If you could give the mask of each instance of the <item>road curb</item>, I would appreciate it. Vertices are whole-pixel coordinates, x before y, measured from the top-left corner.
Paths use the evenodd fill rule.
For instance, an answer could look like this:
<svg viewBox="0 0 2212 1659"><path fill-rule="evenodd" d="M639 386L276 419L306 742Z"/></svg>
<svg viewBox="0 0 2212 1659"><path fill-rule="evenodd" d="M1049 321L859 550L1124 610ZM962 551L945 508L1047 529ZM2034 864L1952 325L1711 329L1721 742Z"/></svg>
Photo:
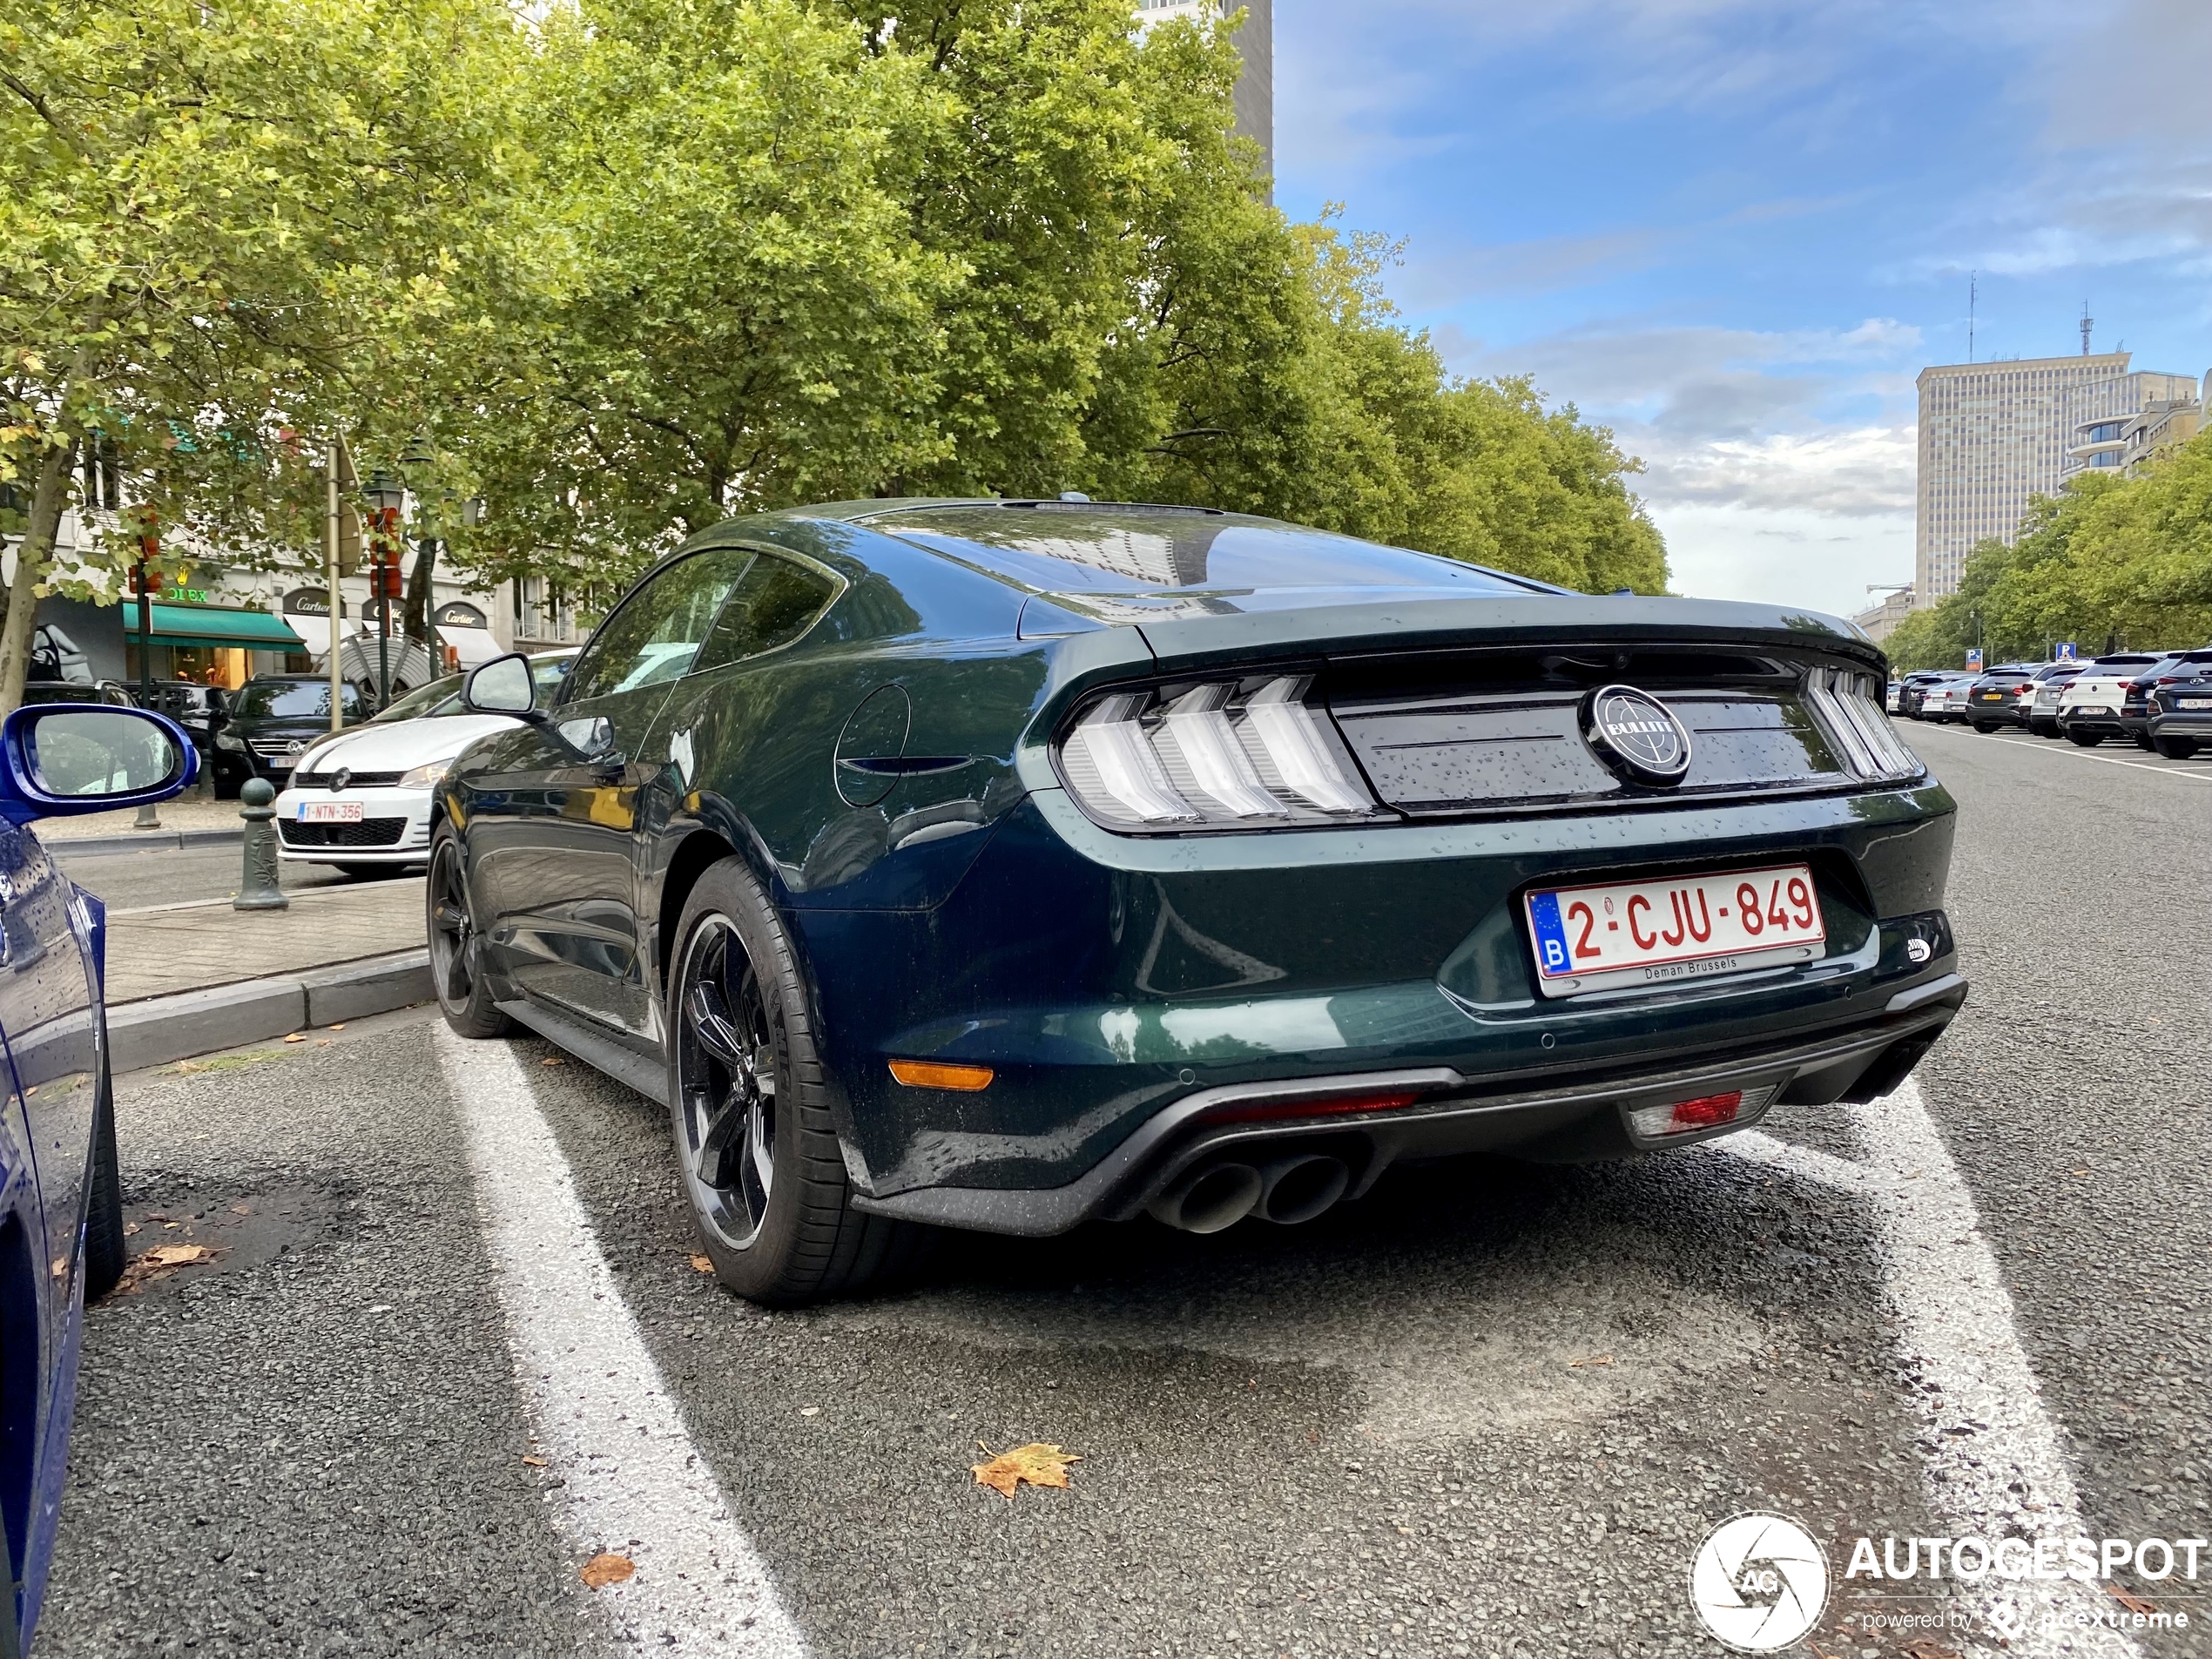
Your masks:
<svg viewBox="0 0 2212 1659"><path fill-rule="evenodd" d="M155 831L74 838L41 838L41 844L51 856L75 853L98 855L146 850L176 850L183 848L240 843L243 836L243 826L237 829L196 829Z"/></svg>
<svg viewBox="0 0 2212 1659"><path fill-rule="evenodd" d="M112 1005L108 1011L111 1069L118 1073L165 1064L182 1059L429 1001L435 995L426 949L420 948L332 964L293 974L272 976Z"/></svg>

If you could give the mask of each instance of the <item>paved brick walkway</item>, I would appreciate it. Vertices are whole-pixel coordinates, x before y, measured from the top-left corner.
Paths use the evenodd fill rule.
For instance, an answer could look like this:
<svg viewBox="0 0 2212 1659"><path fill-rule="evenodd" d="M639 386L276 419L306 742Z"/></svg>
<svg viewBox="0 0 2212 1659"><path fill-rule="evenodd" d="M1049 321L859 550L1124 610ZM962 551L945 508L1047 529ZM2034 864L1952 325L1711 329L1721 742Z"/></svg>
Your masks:
<svg viewBox="0 0 2212 1659"><path fill-rule="evenodd" d="M109 915L106 998L111 1004L347 961L421 947L425 941L422 880L408 878L295 893L288 909L274 912L237 912L226 900Z"/></svg>
<svg viewBox="0 0 2212 1659"><path fill-rule="evenodd" d="M219 829L243 830L238 801L203 800L191 794L158 805L160 830L172 833L179 830ZM38 819L33 826L41 840L50 845L94 837L128 834L134 831L137 815L135 808L122 811Z"/></svg>

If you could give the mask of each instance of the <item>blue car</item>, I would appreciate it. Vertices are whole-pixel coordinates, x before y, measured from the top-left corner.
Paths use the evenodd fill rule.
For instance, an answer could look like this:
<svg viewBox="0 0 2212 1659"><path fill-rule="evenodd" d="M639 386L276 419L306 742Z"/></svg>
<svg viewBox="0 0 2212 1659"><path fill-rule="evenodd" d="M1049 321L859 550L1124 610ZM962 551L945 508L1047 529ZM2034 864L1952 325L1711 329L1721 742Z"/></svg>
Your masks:
<svg viewBox="0 0 2212 1659"><path fill-rule="evenodd" d="M58 1518L85 1300L111 1289L125 1265L104 998L104 907L61 873L29 826L35 818L130 807L172 797L192 783L199 767L194 747L181 728L162 716L133 709L83 704L21 707L0 724L0 1518L9 1596L0 1626L0 1659L17 1659L30 1648Z"/></svg>

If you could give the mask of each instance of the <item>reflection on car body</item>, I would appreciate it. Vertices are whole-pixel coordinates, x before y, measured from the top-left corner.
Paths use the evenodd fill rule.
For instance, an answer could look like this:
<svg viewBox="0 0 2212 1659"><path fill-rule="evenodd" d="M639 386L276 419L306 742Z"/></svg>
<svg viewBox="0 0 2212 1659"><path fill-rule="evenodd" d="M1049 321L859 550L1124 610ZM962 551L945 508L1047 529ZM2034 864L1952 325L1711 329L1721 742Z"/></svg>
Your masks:
<svg viewBox="0 0 2212 1659"><path fill-rule="evenodd" d="M1144 1213L1190 1230L1317 1214L1401 1159L1501 1149L1542 1159L1625 1156L1743 1128L1774 1103L1868 1099L1894 1086L1935 1040L1966 995L1942 906L1954 810L1882 711L1882 658L1849 624L1750 605L1577 595L1453 562L1251 517L1192 509L995 501L861 502L731 521L651 570L603 624L549 709L501 662L476 670L469 700L519 722L463 752L441 784L426 906L441 1003L457 1030L488 1036L520 1022L667 1103L686 1190L717 1271L748 1297L793 1303L853 1289L897 1266L926 1223L1032 1235ZM1625 940L1546 977L1531 903L1597 884L1626 884L1570 952L1619 923ZM1728 935L1664 946L1622 901L1694 891L1731 913ZM1669 982L1660 955L1698 965Z"/></svg>

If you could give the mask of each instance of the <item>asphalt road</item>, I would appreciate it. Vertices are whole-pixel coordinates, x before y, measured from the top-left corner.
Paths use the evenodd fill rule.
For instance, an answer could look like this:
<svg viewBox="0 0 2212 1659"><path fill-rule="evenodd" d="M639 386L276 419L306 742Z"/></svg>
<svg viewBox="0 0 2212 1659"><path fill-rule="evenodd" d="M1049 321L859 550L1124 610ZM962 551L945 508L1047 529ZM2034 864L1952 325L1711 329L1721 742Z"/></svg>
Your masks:
<svg viewBox="0 0 2212 1659"><path fill-rule="evenodd" d="M1755 1136L1636 1164L1554 1170L1493 1161L1405 1174L1316 1224L1190 1238L1139 1223L1037 1243L952 1238L916 1290L806 1314L762 1314L695 1271L661 1110L536 1042L467 1045L415 1015L206 1069L121 1079L118 1126L134 1243L206 1242L220 1253L96 1306L43 1655L387 1653L1335 1656L1719 1654L1689 1606L1688 1564L1710 1527L1747 1509L1801 1519L1841 1575L1856 1538L1962 1537L1993 1515L2131 1539L2212 1535L2212 1319L2204 1294L2212 1046L2195 971L2212 914L2203 853L2212 766L1915 726L1910 733L1964 807L1951 903L1976 994L1913 1089L1868 1109L1794 1109ZM1994 1653L1993 1617L2125 1608L2099 1590L1994 1604L1973 1586L1839 1579L1807 1651L1832 1656ZM2188 1629L2020 1629L2012 1654L2212 1655L2201 1586L2120 1572L2131 1595ZM987 1491L970 1467L1030 1440L1079 1453L1069 1490ZM595 1592L578 1568L603 1549L636 1561L635 1580ZM1958 1616L1965 1629L1869 1625L1904 1615Z"/></svg>
<svg viewBox="0 0 2212 1659"><path fill-rule="evenodd" d="M236 894L242 876L242 847L237 844L203 846L154 848L109 853L72 853L64 840L49 846L71 879L98 895L113 910L225 898ZM287 891L348 884L356 880L327 865L279 862L279 885ZM377 876L363 880L401 879L398 876Z"/></svg>

